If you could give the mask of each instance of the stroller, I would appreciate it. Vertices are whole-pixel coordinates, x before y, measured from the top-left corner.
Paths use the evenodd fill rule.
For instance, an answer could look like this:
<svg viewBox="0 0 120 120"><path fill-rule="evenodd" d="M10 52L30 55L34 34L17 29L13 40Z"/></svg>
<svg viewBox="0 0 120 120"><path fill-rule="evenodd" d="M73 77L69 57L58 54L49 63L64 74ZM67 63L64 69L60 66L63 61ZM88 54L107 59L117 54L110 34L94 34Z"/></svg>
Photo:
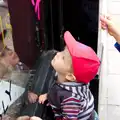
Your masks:
<svg viewBox="0 0 120 120"><path fill-rule="evenodd" d="M29 86L31 83L32 90L31 88L32 92L33 92L39 96L41 94L47 93L49 88L54 81L55 72L50 63L52 59L56 53L56 51L52 50L51 50L47 52L43 52L41 56L39 58L35 66L33 67L35 68L37 67L36 71L34 75L35 76L30 79L29 80L27 85L26 88L23 99L23 105L21 109L20 116L26 116L24 115L31 116L37 116L45 120L54 120L54 115L52 111L51 107L50 107L46 105L48 103L42 104L40 104L37 102L33 104L28 103L30 104L25 105L27 99L28 89L29 91Z"/></svg>

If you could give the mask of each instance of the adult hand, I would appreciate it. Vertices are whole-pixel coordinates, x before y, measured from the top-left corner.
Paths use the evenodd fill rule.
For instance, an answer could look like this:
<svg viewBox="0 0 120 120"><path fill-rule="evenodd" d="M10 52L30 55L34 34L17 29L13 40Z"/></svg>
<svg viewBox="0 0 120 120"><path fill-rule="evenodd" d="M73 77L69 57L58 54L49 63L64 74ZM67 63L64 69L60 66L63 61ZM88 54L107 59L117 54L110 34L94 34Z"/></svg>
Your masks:
<svg viewBox="0 0 120 120"><path fill-rule="evenodd" d="M101 26L103 30L107 30L109 34L115 38L118 43L120 43L120 29L119 24L118 26L116 22L114 22L114 20L109 16L100 16Z"/></svg>

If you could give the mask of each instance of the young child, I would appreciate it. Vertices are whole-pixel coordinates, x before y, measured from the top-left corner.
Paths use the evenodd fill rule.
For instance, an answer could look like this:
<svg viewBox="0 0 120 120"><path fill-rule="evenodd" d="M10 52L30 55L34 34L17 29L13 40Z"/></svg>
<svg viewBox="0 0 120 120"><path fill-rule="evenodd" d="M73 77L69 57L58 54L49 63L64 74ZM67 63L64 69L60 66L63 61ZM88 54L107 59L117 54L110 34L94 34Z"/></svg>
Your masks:
<svg viewBox="0 0 120 120"><path fill-rule="evenodd" d="M114 37L116 41L115 46L120 53L120 26L115 23L117 22L113 22L115 21L109 16L102 16L100 17L101 25L101 26L103 30L107 30L110 35Z"/></svg>
<svg viewBox="0 0 120 120"><path fill-rule="evenodd" d="M64 35L64 39L67 47L61 52L58 52L51 62L52 66L56 70L57 74L56 82L52 85L48 93L43 95L39 96L39 103L44 103L44 101L48 99L49 103L51 106L53 110L55 117L56 120L94 120L95 116L94 109L94 99L89 89L89 82L94 78L97 73L100 63L98 58L93 50L89 47L76 41L71 34L67 31Z"/></svg>

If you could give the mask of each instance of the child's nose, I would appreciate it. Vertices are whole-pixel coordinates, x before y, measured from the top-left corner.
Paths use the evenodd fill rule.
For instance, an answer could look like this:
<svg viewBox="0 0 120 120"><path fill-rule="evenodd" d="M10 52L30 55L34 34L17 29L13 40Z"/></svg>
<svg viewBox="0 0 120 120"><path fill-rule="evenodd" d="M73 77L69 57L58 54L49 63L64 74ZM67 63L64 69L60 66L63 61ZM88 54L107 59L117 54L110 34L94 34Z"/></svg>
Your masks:
<svg viewBox="0 0 120 120"><path fill-rule="evenodd" d="M56 52L58 53L55 55L59 56L60 52Z"/></svg>
<svg viewBox="0 0 120 120"><path fill-rule="evenodd" d="M58 52L56 55L58 58L61 54L61 52Z"/></svg>

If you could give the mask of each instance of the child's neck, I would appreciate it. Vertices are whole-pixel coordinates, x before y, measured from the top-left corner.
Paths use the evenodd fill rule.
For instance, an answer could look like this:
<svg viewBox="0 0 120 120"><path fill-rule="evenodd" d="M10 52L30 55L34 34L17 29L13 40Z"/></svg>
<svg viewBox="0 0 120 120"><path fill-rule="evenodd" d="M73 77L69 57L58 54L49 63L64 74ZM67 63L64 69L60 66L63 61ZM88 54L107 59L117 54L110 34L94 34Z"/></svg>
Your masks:
<svg viewBox="0 0 120 120"><path fill-rule="evenodd" d="M58 73L57 83L58 81L58 83L62 83L67 81L64 75L62 75Z"/></svg>

